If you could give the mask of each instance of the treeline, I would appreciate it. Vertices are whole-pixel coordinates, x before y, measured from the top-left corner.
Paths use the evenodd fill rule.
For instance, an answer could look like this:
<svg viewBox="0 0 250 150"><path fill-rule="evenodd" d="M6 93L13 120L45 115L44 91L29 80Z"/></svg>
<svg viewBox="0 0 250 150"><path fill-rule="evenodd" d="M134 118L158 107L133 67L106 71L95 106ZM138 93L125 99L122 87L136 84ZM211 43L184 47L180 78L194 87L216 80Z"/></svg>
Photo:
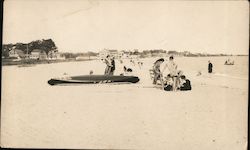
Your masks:
<svg viewBox="0 0 250 150"><path fill-rule="evenodd" d="M7 57L9 56L9 51L13 50L14 49L22 50L25 54L29 54L35 49L39 49L45 51L48 56L49 51L56 50L57 48L54 41L51 39L41 39L43 40L39 40L33 41L29 43L23 43L7 44L3 44L2 49L2 56Z"/></svg>

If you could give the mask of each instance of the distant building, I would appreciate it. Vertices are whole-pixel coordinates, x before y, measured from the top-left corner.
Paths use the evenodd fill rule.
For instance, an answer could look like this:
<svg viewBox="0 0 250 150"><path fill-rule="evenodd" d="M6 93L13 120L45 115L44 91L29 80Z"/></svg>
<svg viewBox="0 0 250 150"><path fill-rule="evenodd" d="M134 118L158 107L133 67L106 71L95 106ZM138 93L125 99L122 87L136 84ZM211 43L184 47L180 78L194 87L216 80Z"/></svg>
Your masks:
<svg viewBox="0 0 250 150"><path fill-rule="evenodd" d="M192 54L188 51L184 51L183 54L184 56L188 56Z"/></svg>
<svg viewBox="0 0 250 150"><path fill-rule="evenodd" d="M20 58L25 58L26 56L26 54L24 53L25 52L19 49L15 49L16 52Z"/></svg>
<svg viewBox="0 0 250 150"><path fill-rule="evenodd" d="M66 58L62 53L58 53L57 51L56 55L56 59L59 60L65 60Z"/></svg>
<svg viewBox="0 0 250 150"><path fill-rule="evenodd" d="M47 59L47 55L45 51L38 49L36 49L32 51L30 57L30 59L45 60Z"/></svg>
<svg viewBox="0 0 250 150"><path fill-rule="evenodd" d="M122 50L119 54L119 57L125 59L130 57L130 52L128 51L123 50L123 52Z"/></svg>
<svg viewBox="0 0 250 150"><path fill-rule="evenodd" d="M173 50L171 50L166 53L169 55L178 55L178 52Z"/></svg>
<svg viewBox="0 0 250 150"><path fill-rule="evenodd" d="M13 49L9 51L9 57L18 58L19 58L18 52L20 52L15 49Z"/></svg>
<svg viewBox="0 0 250 150"><path fill-rule="evenodd" d="M117 55L118 58L122 58L126 55L125 54L123 51L119 51Z"/></svg>
<svg viewBox="0 0 250 150"><path fill-rule="evenodd" d="M30 59L39 59L39 58L41 51L42 50L36 49L32 51L30 57Z"/></svg>
<svg viewBox="0 0 250 150"><path fill-rule="evenodd" d="M96 56L78 56L77 55L76 60L89 60L98 59L98 57Z"/></svg>
<svg viewBox="0 0 250 150"><path fill-rule="evenodd" d="M112 56L113 57L117 58L122 54L117 51L119 50L114 50L110 49L112 50L106 49L105 49L99 52L99 58L102 59L106 57L108 55Z"/></svg>
<svg viewBox="0 0 250 150"><path fill-rule="evenodd" d="M89 60L90 58L90 56L78 56L74 59L79 60Z"/></svg>

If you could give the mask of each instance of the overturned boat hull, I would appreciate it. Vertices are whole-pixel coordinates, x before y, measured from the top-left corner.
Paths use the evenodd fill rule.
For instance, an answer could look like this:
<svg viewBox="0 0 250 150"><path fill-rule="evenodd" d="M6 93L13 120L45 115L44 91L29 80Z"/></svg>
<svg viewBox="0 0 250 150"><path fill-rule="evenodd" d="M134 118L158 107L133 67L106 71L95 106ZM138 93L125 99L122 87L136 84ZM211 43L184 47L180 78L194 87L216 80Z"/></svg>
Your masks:
<svg viewBox="0 0 250 150"><path fill-rule="evenodd" d="M48 84L52 85L65 84L95 84L116 83L135 83L139 82L140 79L138 77L134 76L123 76L103 75L83 75L81 76L64 77L60 78L53 78L48 81Z"/></svg>

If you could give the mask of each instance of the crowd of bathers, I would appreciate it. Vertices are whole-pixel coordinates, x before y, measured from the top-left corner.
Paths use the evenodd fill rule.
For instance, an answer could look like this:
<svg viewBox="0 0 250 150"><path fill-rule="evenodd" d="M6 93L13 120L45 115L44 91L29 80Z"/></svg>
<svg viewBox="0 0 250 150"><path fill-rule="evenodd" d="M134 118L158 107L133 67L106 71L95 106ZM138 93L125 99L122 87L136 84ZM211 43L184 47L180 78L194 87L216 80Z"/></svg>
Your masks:
<svg viewBox="0 0 250 150"><path fill-rule="evenodd" d="M166 60L167 62L162 71L161 70L161 64L165 61L163 58L156 60L154 64L153 65L153 84L159 84L163 86L164 90L168 91L187 90L191 90L191 84L190 80L188 80L181 70L178 70L178 67L174 60L174 57L170 55L169 60ZM164 77L162 72L164 72L166 68L170 72Z"/></svg>
<svg viewBox="0 0 250 150"><path fill-rule="evenodd" d="M174 57L170 55L169 60L164 60L163 58L159 59L154 62L152 70L153 72L153 84L155 85L159 84L163 86L164 90L168 91L187 90L191 90L191 84L190 80L188 80L181 70L179 70L177 69L177 65L174 60ZM106 68L104 74L107 75L114 75L115 67L115 62L114 60L115 58L109 55L108 55L103 59L102 59L106 65ZM124 65L123 71L124 69L124 73L120 75L123 75L127 73L125 72L132 72L132 69L125 66ZM166 70L167 68L169 72L165 78L162 73L163 72ZM167 61L166 65L164 66L162 71L161 70L161 64L165 61ZM140 66L142 66L143 63L141 62L137 64Z"/></svg>

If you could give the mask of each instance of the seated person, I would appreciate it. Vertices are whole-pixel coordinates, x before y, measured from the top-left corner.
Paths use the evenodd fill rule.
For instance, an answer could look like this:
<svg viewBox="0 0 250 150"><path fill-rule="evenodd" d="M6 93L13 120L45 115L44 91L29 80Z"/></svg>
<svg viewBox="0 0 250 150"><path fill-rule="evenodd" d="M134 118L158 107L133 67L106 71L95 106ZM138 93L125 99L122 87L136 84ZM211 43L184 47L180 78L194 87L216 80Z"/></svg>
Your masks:
<svg viewBox="0 0 250 150"><path fill-rule="evenodd" d="M226 60L225 63L226 64L229 62Z"/></svg>
<svg viewBox="0 0 250 150"><path fill-rule="evenodd" d="M183 74L181 77L181 83L179 89L182 91L191 90L192 89L190 80L186 79L186 78Z"/></svg>
<svg viewBox="0 0 250 150"><path fill-rule="evenodd" d="M173 79L172 79L170 74L168 74L166 78L165 76L164 90L167 91L173 91Z"/></svg>
<svg viewBox="0 0 250 150"><path fill-rule="evenodd" d="M125 65L123 69L124 69L124 72L132 72L132 69L131 68L127 68Z"/></svg>

